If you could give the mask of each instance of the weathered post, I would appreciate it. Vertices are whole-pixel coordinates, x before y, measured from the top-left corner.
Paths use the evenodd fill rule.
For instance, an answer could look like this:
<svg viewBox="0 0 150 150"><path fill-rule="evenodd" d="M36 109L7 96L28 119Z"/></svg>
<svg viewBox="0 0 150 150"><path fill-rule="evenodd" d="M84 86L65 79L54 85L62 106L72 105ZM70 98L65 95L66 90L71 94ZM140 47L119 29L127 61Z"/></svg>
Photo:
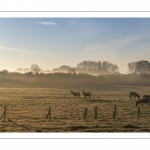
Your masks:
<svg viewBox="0 0 150 150"><path fill-rule="evenodd" d="M49 106L49 120L51 120L51 106Z"/></svg>
<svg viewBox="0 0 150 150"><path fill-rule="evenodd" d="M86 119L87 109L88 108L85 108L84 117L84 119Z"/></svg>
<svg viewBox="0 0 150 150"><path fill-rule="evenodd" d="M51 106L49 106L49 110L47 115L46 116L46 120L49 116L49 120L51 120Z"/></svg>
<svg viewBox="0 0 150 150"><path fill-rule="evenodd" d="M0 119L2 119L4 117L5 120L6 118L6 105L4 108L4 111Z"/></svg>
<svg viewBox="0 0 150 150"><path fill-rule="evenodd" d="M95 107L95 119L97 119L97 107Z"/></svg>
<svg viewBox="0 0 150 150"><path fill-rule="evenodd" d="M116 107L115 105L113 115L113 119L115 119L116 115Z"/></svg>
<svg viewBox="0 0 150 150"><path fill-rule="evenodd" d="M138 120L139 122L140 114L140 108L138 106Z"/></svg>
<svg viewBox="0 0 150 150"><path fill-rule="evenodd" d="M6 119L6 105L4 108L4 119Z"/></svg>
<svg viewBox="0 0 150 150"><path fill-rule="evenodd" d="M2 119L4 115L4 111L3 113L0 119Z"/></svg>

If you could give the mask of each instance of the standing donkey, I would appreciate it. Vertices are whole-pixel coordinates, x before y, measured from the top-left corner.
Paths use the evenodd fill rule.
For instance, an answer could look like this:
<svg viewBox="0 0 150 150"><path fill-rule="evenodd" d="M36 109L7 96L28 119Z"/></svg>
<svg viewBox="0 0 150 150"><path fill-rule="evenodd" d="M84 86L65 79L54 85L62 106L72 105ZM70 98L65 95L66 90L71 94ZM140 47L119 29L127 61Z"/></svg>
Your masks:
<svg viewBox="0 0 150 150"><path fill-rule="evenodd" d="M89 92L84 92L83 90L83 94L86 99L87 99L87 97L88 95L90 100L91 97L91 93Z"/></svg>
<svg viewBox="0 0 150 150"><path fill-rule="evenodd" d="M74 98L75 98L76 95L79 99L80 96L80 93L78 92L73 92L72 89L70 94L73 94Z"/></svg>
<svg viewBox="0 0 150 150"><path fill-rule="evenodd" d="M134 92L130 92L129 95L129 96L131 100L133 96L133 100L135 98L136 100L136 96L139 100L140 98L140 97L138 93Z"/></svg>

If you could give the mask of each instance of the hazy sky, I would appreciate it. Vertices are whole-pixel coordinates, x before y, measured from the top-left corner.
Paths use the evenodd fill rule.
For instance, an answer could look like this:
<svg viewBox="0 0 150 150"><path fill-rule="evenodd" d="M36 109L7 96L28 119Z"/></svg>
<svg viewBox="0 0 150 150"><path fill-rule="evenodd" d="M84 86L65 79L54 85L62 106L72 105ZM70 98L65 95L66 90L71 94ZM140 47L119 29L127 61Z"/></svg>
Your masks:
<svg viewBox="0 0 150 150"><path fill-rule="evenodd" d="M150 18L0 18L0 70L6 69L10 71L14 71L18 68L30 68L31 64L36 64L43 69L47 69L51 70L58 67L62 65L68 65L74 67L80 62L84 60L103 61L109 61L114 64L117 64L121 73L127 73L128 68L127 67L128 62L142 60L146 60L150 61Z"/></svg>

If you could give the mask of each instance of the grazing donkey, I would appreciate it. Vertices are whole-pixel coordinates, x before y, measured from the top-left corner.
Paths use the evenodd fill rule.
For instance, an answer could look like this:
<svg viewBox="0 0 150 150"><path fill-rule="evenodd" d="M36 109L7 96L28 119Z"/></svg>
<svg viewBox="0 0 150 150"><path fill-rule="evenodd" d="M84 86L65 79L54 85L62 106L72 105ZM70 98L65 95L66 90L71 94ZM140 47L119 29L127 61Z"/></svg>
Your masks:
<svg viewBox="0 0 150 150"><path fill-rule="evenodd" d="M83 90L83 94L86 99L87 99L87 97L88 95L90 100L91 97L91 93L89 92L84 92Z"/></svg>
<svg viewBox="0 0 150 150"><path fill-rule="evenodd" d="M138 93L134 92L130 92L129 95L129 96L131 100L133 96L133 100L135 98L136 100L136 96L139 100L140 98L140 97Z"/></svg>
<svg viewBox="0 0 150 150"><path fill-rule="evenodd" d="M143 98L148 99L150 99L150 95L143 95Z"/></svg>
<svg viewBox="0 0 150 150"><path fill-rule="evenodd" d="M141 99L136 102L136 106L138 106L138 104L139 104L142 103L140 104L146 103L150 105L150 100L146 98L142 99Z"/></svg>
<svg viewBox="0 0 150 150"><path fill-rule="evenodd" d="M73 95L75 99L75 96L78 96L78 99L80 97L80 93L78 92L73 92L72 89L70 94L74 94Z"/></svg>

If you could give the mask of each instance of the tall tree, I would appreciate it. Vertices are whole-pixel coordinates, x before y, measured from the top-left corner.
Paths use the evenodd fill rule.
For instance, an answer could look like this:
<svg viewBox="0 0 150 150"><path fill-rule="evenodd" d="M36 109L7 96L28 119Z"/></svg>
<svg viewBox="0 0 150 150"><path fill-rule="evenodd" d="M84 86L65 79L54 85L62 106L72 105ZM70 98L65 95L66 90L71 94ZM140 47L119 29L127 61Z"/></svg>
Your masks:
<svg viewBox="0 0 150 150"><path fill-rule="evenodd" d="M51 71L54 72L62 72L66 73L70 72L71 68L71 67L67 65L63 65L58 68L55 68Z"/></svg>
<svg viewBox="0 0 150 150"><path fill-rule="evenodd" d="M146 74L150 73L150 63L147 61L145 61L141 60L143 61L138 61L136 64L136 72Z"/></svg>
<svg viewBox="0 0 150 150"><path fill-rule="evenodd" d="M150 72L150 63L146 60L142 60L135 62L136 61L128 63L128 72L131 73L145 74L149 74Z"/></svg>
<svg viewBox="0 0 150 150"><path fill-rule="evenodd" d="M30 70L33 72L31 73L37 74L35 73L40 73L41 72L41 68L36 64L32 64L30 68Z"/></svg>

